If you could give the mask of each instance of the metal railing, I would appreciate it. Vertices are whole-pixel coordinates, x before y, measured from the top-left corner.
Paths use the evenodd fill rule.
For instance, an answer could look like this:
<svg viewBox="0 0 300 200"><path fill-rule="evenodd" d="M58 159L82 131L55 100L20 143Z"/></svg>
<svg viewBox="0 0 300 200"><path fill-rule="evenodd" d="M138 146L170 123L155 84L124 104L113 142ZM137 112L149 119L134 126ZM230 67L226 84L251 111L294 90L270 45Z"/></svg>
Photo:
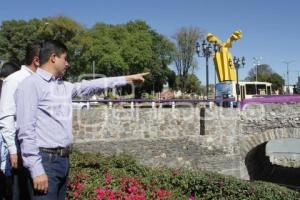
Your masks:
<svg viewBox="0 0 300 200"><path fill-rule="evenodd" d="M195 106L199 104L205 105L210 104L211 106L215 103L213 99L208 100L190 99L118 99L114 100L110 99L106 99L104 100L73 100L74 103L86 103L90 105L97 104L107 104L110 108L115 104L123 104L123 107L127 108L142 107L153 107L151 108L160 107L169 107L174 108L177 106L185 106L183 105ZM146 103L147 105L144 104Z"/></svg>

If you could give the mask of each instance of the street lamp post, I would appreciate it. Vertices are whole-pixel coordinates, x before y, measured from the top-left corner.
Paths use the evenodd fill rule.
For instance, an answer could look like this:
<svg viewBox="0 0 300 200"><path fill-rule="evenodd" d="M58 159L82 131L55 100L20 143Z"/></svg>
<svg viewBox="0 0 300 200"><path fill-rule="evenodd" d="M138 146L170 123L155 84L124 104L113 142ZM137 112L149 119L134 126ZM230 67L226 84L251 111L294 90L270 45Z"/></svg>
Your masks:
<svg viewBox="0 0 300 200"><path fill-rule="evenodd" d="M205 57L206 61L206 99L208 100L209 82L209 57L211 57L213 52L211 49L212 49L212 47L210 43L209 42L207 46L207 43L204 39L201 46L199 42L196 43L196 52L199 58L200 57ZM217 43L214 43L213 47L214 47L214 52L216 53L218 51L218 47Z"/></svg>
<svg viewBox="0 0 300 200"><path fill-rule="evenodd" d="M289 67L290 63L294 62L294 60L289 60L291 61L281 61L286 64L287 70L287 78L286 76L287 84L286 82L287 86L287 93L290 94L289 83Z"/></svg>
<svg viewBox="0 0 300 200"><path fill-rule="evenodd" d="M239 73L238 72L239 68L244 67L246 63L245 62L245 58L244 56L241 58L234 57L233 61L235 69L236 69L237 82L236 86L237 100L237 104L239 101L240 90L239 83L239 75L238 77Z"/></svg>

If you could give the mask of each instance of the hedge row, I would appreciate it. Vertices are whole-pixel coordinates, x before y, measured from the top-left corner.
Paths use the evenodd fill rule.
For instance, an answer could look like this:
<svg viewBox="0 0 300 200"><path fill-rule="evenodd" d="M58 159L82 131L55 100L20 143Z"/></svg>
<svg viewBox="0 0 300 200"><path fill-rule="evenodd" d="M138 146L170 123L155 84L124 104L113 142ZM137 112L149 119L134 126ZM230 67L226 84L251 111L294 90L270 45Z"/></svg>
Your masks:
<svg viewBox="0 0 300 200"><path fill-rule="evenodd" d="M107 157L97 154L74 152L71 157L71 167L70 182L68 188L68 199L111 199L129 199L133 200L154 199L187 199L191 200L196 199L240 199L251 199L255 200L259 199L282 200L300 199L300 193L274 184L257 181L253 182L246 181L210 172L200 171L177 170L166 168L156 168L154 169L140 165L131 157L127 155L123 155Z"/></svg>

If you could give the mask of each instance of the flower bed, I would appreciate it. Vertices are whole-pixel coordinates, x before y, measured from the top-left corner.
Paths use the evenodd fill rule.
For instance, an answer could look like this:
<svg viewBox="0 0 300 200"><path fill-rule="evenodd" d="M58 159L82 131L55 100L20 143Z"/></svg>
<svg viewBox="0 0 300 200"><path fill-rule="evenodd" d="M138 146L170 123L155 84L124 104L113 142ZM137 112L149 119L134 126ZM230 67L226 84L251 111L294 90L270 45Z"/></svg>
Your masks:
<svg viewBox="0 0 300 200"><path fill-rule="evenodd" d="M106 157L96 154L86 153L84 154L76 152L71 155L71 170L70 179L68 187L68 199L77 200L85 199L106 200L113 200L117 199L130 200L136 200L153 199L158 200L187 199L191 200L198 199L266 199L274 200L295 199L300 199L300 193L271 183L243 181L232 177L209 172L198 171L178 170L163 168L152 169L138 164L132 157L125 155Z"/></svg>

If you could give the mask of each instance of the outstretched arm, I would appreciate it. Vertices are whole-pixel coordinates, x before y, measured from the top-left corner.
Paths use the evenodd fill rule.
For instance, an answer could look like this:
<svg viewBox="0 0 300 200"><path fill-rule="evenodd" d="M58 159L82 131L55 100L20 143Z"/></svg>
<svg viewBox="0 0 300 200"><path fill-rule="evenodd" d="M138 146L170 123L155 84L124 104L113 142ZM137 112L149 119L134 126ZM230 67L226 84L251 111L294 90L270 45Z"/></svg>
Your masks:
<svg viewBox="0 0 300 200"><path fill-rule="evenodd" d="M211 43L216 43L217 45L221 47L223 45L221 40L220 40L214 35L210 33L208 33L207 36L207 41L209 41Z"/></svg>
<svg viewBox="0 0 300 200"><path fill-rule="evenodd" d="M80 82L72 84L74 85L72 92L72 97L89 95L96 92L97 91L102 90L108 88L113 88L113 87L125 85L131 83L136 83L143 82L144 80L144 76L145 76L150 73L138 73L140 74L126 75L128 76L110 77L100 78L88 81L84 80Z"/></svg>
<svg viewBox="0 0 300 200"><path fill-rule="evenodd" d="M242 38L242 31L240 30L236 30L238 31L233 32L230 37L229 37L224 45L224 47L229 48L233 47L232 46L232 42L238 40Z"/></svg>

